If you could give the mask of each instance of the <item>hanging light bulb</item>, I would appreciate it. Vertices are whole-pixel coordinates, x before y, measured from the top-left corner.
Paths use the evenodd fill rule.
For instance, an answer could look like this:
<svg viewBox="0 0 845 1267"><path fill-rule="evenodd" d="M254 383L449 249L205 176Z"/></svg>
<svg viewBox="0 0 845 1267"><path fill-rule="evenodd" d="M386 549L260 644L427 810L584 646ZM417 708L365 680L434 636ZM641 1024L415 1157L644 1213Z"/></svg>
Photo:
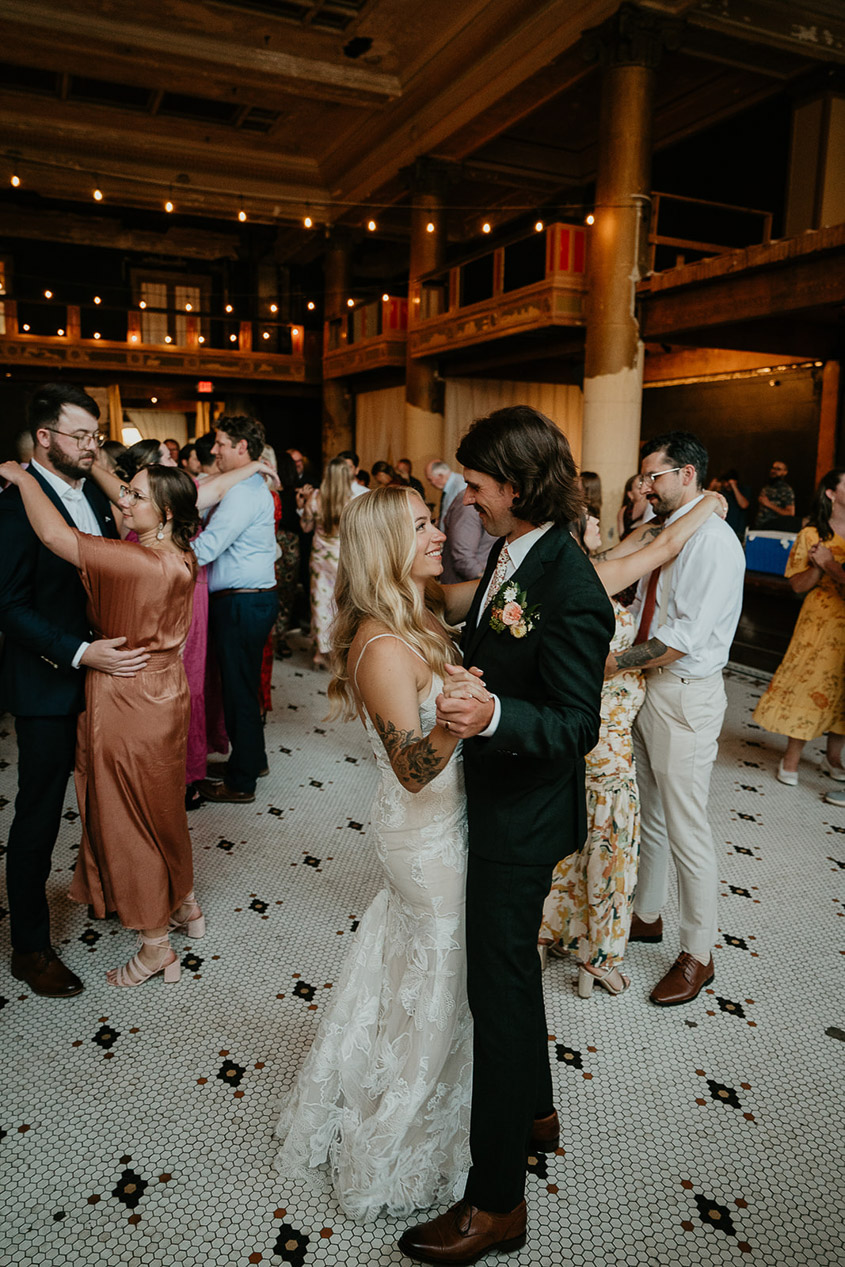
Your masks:
<svg viewBox="0 0 845 1267"><path fill-rule="evenodd" d="M382 301L384 302L388 302L389 300L389 294L385 292L385 293L382 294Z"/></svg>
<svg viewBox="0 0 845 1267"><path fill-rule="evenodd" d="M23 324L21 329L25 332L29 332L30 330L30 325L28 324Z"/></svg>
<svg viewBox="0 0 845 1267"><path fill-rule="evenodd" d="M377 224L374 220L370 219L368 222L367 227L368 231L375 232L377 228Z"/></svg>
<svg viewBox="0 0 845 1267"><path fill-rule="evenodd" d="M585 221L586 225L593 225L595 220L595 216L591 213L586 216Z"/></svg>
<svg viewBox="0 0 845 1267"><path fill-rule="evenodd" d="M298 337L299 333L299 328L297 327L293 327L291 331L292 336L294 337Z"/></svg>
<svg viewBox="0 0 845 1267"><path fill-rule="evenodd" d="M93 189L92 195L95 201L99 202L103 200L103 192L98 186Z"/></svg>
<svg viewBox="0 0 845 1267"><path fill-rule="evenodd" d="M200 344L204 344L205 341L205 337L201 334L198 338L199 345Z"/></svg>
<svg viewBox="0 0 845 1267"><path fill-rule="evenodd" d="M270 309L271 313L276 314L278 311L278 305L274 303L270 305Z"/></svg>
<svg viewBox="0 0 845 1267"><path fill-rule="evenodd" d="M227 314L231 314L233 311L233 307L230 303L225 306L225 310Z"/></svg>
<svg viewBox="0 0 845 1267"><path fill-rule="evenodd" d="M156 396L151 396L150 400L152 404L157 404L158 402L158 397Z"/></svg>
<svg viewBox="0 0 845 1267"><path fill-rule="evenodd" d="M46 288L43 293L46 299L52 299L53 295L52 291Z"/></svg>
<svg viewBox="0 0 845 1267"><path fill-rule="evenodd" d="M435 233L435 226L433 222L429 222L426 226L426 231L429 233Z"/></svg>
<svg viewBox="0 0 845 1267"><path fill-rule="evenodd" d="M350 309L354 307L354 299L348 297L347 301L347 305Z"/></svg>
<svg viewBox="0 0 845 1267"><path fill-rule="evenodd" d="M142 300L139 303L139 308L143 310L147 307L146 301Z"/></svg>
<svg viewBox="0 0 845 1267"><path fill-rule="evenodd" d="M267 340L271 337L268 331L263 331L262 336L263 340Z"/></svg>
<svg viewBox="0 0 845 1267"><path fill-rule="evenodd" d="M169 214L174 212L174 205L171 199L168 198L165 202L164 205L165 212Z"/></svg>
<svg viewBox="0 0 845 1267"><path fill-rule="evenodd" d="M544 223L541 219L535 222L535 231L539 233L543 231L544 227Z"/></svg>
<svg viewBox="0 0 845 1267"><path fill-rule="evenodd" d="M185 310L188 312L192 311L193 306L191 306L193 305L189 302L185 304Z"/></svg>
<svg viewBox="0 0 845 1267"><path fill-rule="evenodd" d="M310 215L306 215L303 220L303 224L305 228L310 229L313 225L313 221Z"/></svg>
<svg viewBox="0 0 845 1267"><path fill-rule="evenodd" d="M94 332L93 337L95 340L99 340L101 337L101 333L99 332Z"/></svg>
<svg viewBox="0 0 845 1267"><path fill-rule="evenodd" d="M101 297L97 295L98 296L94 296L93 301L94 305L100 305L102 301L101 302Z"/></svg>
<svg viewBox="0 0 845 1267"><path fill-rule="evenodd" d="M64 336L65 332L66 331L62 328L58 328L60 329L57 329L57 335L61 337Z"/></svg>
<svg viewBox="0 0 845 1267"><path fill-rule="evenodd" d="M242 209L240 209L238 215L239 221L243 223L247 221L247 216L246 212Z"/></svg>
<svg viewBox="0 0 845 1267"><path fill-rule="evenodd" d="M484 222L482 225L482 232L485 234L489 234L492 229L490 222Z"/></svg>
<svg viewBox="0 0 845 1267"><path fill-rule="evenodd" d="M17 170L17 165L15 162L10 178L10 185L15 188L20 187L21 183L20 177Z"/></svg>
<svg viewBox="0 0 845 1267"><path fill-rule="evenodd" d="M315 305L314 301L309 301L307 305L307 309L310 311L314 311L315 309Z"/></svg>
<svg viewBox="0 0 845 1267"><path fill-rule="evenodd" d="M237 337L234 333L229 336L230 342L235 342L237 341Z"/></svg>

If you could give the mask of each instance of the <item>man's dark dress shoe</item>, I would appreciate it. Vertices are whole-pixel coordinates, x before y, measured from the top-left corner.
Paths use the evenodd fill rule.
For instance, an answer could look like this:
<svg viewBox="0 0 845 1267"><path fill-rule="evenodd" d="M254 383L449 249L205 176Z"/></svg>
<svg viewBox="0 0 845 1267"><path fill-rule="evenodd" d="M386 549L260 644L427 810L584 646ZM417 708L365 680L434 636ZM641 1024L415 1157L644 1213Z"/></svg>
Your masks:
<svg viewBox="0 0 845 1267"><path fill-rule="evenodd" d="M656 985L649 996L652 1002L659 1006L675 1006L691 1001L696 998L702 988L714 979L714 968L712 955L707 965L703 965L691 954L685 952L680 954L674 965Z"/></svg>
<svg viewBox="0 0 845 1267"><path fill-rule="evenodd" d="M504 1214L482 1211L463 1199L439 1217L406 1231L398 1242L400 1250L411 1258L427 1263L465 1265L474 1263L486 1254L496 1250L508 1252L524 1246L526 1238L526 1205L524 1199L509 1213Z"/></svg>
<svg viewBox="0 0 845 1267"><path fill-rule="evenodd" d="M228 761L209 761L207 764L207 780L214 781L224 781L228 772ZM269 775L269 767L265 767L257 772L257 777L262 778Z"/></svg>
<svg viewBox="0 0 845 1267"><path fill-rule="evenodd" d="M82 981L64 965L51 946L43 950L31 952L12 951L11 972L16 979L24 981L36 995L53 998L63 998L78 995L84 988Z"/></svg>
<svg viewBox="0 0 845 1267"><path fill-rule="evenodd" d="M560 1137L560 1130L557 1112L553 1110L550 1115L540 1118L535 1118L529 1143L529 1149L530 1153L539 1152L554 1152L559 1145Z"/></svg>
<svg viewBox="0 0 845 1267"><path fill-rule="evenodd" d="M202 797L206 800L214 802L248 803L255 801L255 793L241 792L232 789L223 781L218 782L210 779L198 781L196 787Z"/></svg>
<svg viewBox="0 0 845 1267"><path fill-rule="evenodd" d="M634 912L632 919L628 942L637 942L660 943L663 937L663 922L661 917L650 923L643 921Z"/></svg>

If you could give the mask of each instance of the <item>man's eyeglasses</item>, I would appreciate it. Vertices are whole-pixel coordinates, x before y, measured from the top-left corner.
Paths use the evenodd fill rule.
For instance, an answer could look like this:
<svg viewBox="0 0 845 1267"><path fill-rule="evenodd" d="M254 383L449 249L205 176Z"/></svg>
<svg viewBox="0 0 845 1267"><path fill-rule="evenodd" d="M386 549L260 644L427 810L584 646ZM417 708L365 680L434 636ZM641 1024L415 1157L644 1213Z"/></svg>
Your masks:
<svg viewBox="0 0 845 1267"><path fill-rule="evenodd" d="M638 481L638 486L642 488L648 485L654 485L656 479L666 474L673 473L685 469L682 467L670 468L653 473L641 476Z"/></svg>
<svg viewBox="0 0 845 1267"><path fill-rule="evenodd" d="M149 497L122 483L119 489L119 496L127 500L134 505L141 501L150 501Z"/></svg>
<svg viewBox="0 0 845 1267"><path fill-rule="evenodd" d="M56 428L52 428L48 427L47 430L74 440L80 450L85 450L93 446L100 449L108 437L105 433L98 431L93 432L85 431L80 431L72 433L68 433Z"/></svg>

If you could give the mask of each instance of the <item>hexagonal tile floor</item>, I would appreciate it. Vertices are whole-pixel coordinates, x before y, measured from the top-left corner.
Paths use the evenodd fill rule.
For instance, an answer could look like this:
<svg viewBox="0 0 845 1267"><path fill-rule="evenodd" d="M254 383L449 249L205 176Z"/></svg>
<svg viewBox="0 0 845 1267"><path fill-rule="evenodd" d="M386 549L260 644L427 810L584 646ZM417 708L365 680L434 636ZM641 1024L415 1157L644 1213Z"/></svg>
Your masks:
<svg viewBox="0 0 845 1267"><path fill-rule="evenodd" d="M154 981L137 990L108 989L103 972L131 951L131 937L111 922L92 922L65 897L79 832L71 786L50 884L56 944L87 987L75 1000L35 998L8 973L8 920L0 922L3 1080L0 1155L2 1171L0 1260L11 1264L149 1267L245 1267L249 1264L407 1264L395 1244L404 1224L387 1218L359 1227L342 1214L330 1195L280 1180L273 1171L274 1127L281 1098L292 1082L357 921L379 885L366 838L375 770L361 726L326 722L325 676L311 672L302 646L291 660L278 665L267 732L271 771L252 806L208 806L190 815L200 897L209 922L205 940L177 942L184 969L178 990ZM574 964L555 960L546 974L550 1051L563 1127L562 1149L528 1162L529 1243L508 1261L528 1267L715 1267L747 1261L787 1267L842 1263L841 1130L845 922L845 812L824 804L819 742L808 746L798 788L784 788L773 779L783 741L754 728L749 717L763 682L751 673L728 673L729 709L710 801L722 886L715 982L695 1003L666 1012L648 1005L647 992L672 959L678 921L670 909L663 945L632 945L627 962L633 986L623 998L577 999ZM11 718L0 719L0 839L8 832L15 790L15 744Z"/></svg>

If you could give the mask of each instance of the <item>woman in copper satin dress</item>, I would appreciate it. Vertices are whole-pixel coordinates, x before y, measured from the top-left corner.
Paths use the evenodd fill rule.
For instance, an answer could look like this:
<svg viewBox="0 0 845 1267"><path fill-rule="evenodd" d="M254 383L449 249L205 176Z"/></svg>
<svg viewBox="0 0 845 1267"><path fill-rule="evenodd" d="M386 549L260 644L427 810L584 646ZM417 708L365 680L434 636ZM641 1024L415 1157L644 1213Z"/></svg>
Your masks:
<svg viewBox="0 0 845 1267"><path fill-rule="evenodd" d="M80 533L66 522L31 477L14 463L5 463L6 478L19 485L31 526L46 546L77 567L88 597L88 618L100 637L126 637L126 646L144 649L149 657L144 668L131 677L92 672L86 674L86 706L79 719L75 783L84 833L69 897L92 907L97 918L114 909L124 927L141 930L141 949L127 964L106 974L112 986L136 985L161 971L169 982L179 979L179 960L169 943L169 930L181 928L194 937L204 933L204 920L193 894L192 852L184 801L184 777L190 698L180 653L191 623L196 566L189 542L197 527L196 489L186 472L157 465L139 471L119 499L125 522L138 533L138 543L109 540Z"/></svg>

